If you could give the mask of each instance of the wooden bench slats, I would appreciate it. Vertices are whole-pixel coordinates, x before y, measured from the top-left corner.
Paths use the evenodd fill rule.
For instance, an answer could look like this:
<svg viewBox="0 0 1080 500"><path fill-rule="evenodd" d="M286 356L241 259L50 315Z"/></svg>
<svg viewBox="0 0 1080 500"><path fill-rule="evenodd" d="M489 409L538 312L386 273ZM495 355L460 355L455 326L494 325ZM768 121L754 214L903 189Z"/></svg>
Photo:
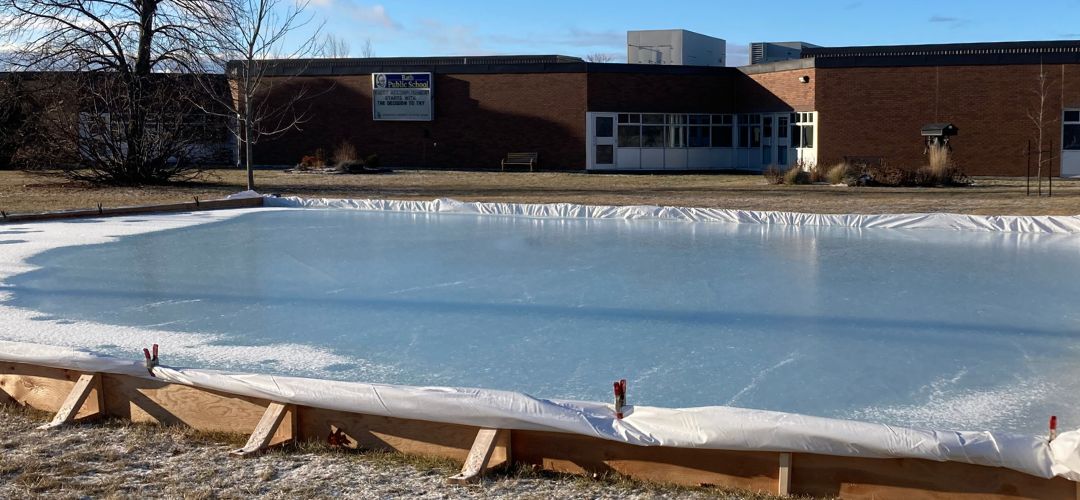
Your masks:
<svg viewBox="0 0 1080 500"><path fill-rule="evenodd" d="M501 163L502 170L505 171L507 165L529 165L530 172L534 171L538 161L539 153L535 152L527 152L525 153L508 153L506 158Z"/></svg>

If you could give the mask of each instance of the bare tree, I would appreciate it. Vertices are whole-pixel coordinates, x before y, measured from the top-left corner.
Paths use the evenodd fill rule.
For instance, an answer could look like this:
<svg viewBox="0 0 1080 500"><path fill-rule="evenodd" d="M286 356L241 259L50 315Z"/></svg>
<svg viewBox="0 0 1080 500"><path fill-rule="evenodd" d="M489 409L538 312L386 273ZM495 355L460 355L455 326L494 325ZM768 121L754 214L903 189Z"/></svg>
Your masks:
<svg viewBox="0 0 1080 500"><path fill-rule="evenodd" d="M1054 153L1045 149L1046 128L1057 123L1058 112L1047 110L1047 102L1051 94L1053 82L1046 72L1044 66L1040 62L1039 73L1036 81L1036 85L1033 91L1035 104L1028 112L1028 116L1034 127L1033 135L1036 145L1036 151L1027 154L1035 153L1036 161L1036 172L1038 191L1041 195L1042 173L1044 165L1051 169L1054 157Z"/></svg>
<svg viewBox="0 0 1080 500"><path fill-rule="evenodd" d="M364 58L371 58L377 56L371 39L367 37L361 47L361 56Z"/></svg>
<svg viewBox="0 0 1080 500"><path fill-rule="evenodd" d="M64 172L72 178L112 184L134 184L166 182L195 168L189 161L191 143L184 138L186 110L176 104L184 92L181 79L166 77L162 73L182 73L190 71L197 65L198 55L191 42L200 37L199 31L211 23L194 15L203 0L0 0L0 40L15 49L6 54L7 66L17 71L52 70L72 71L67 91L73 108L68 111L81 122L75 127L59 127L67 134L76 133L74 143L78 145L78 163L90 169L69 168Z"/></svg>
<svg viewBox="0 0 1080 500"><path fill-rule="evenodd" d="M616 59L612 54L604 53L591 53L584 57L585 61L589 62L598 63L608 63L612 62Z"/></svg>
<svg viewBox="0 0 1080 500"><path fill-rule="evenodd" d="M321 52L321 56L331 58L346 58L350 57L351 49L350 44L344 39L331 34L327 34Z"/></svg>
<svg viewBox="0 0 1080 500"><path fill-rule="evenodd" d="M298 103L311 96L307 87L290 84L288 76L297 76L304 67L286 65L269 59L303 59L317 54L327 45L319 42L321 25L301 34L311 23L313 18L306 14L309 2L289 0L231 0L230 11L219 15L226 21L213 24L206 50L212 65L225 73L232 95L207 93L218 98L216 104L235 120L229 128L236 139L247 175L247 189L255 189L253 146L262 139L274 137L297 128L307 120L306 113L298 107ZM209 2L202 17L213 18L220 7ZM286 78L266 78L273 68L276 77L284 75ZM285 87L284 91L274 92L277 86Z"/></svg>

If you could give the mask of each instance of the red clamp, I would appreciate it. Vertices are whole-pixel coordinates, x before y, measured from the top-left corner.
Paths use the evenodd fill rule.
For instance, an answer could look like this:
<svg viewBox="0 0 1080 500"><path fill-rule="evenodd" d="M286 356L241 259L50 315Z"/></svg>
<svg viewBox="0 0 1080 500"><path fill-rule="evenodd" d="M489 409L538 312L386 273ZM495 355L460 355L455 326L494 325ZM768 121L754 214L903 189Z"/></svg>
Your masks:
<svg viewBox="0 0 1080 500"><path fill-rule="evenodd" d="M158 349L158 344L153 344L152 349L152 356L151 351L145 348L143 349L145 360L145 366L149 372L150 376L154 377L153 368L159 366Z"/></svg>
<svg viewBox="0 0 1080 500"><path fill-rule="evenodd" d="M614 402L616 418L621 420L624 416L623 409L626 405L627 380L622 379L613 383L614 391Z"/></svg>
<svg viewBox="0 0 1080 500"><path fill-rule="evenodd" d="M1057 416L1051 416L1049 422L1049 436L1048 440L1050 441L1054 440L1057 436L1058 432L1057 431Z"/></svg>

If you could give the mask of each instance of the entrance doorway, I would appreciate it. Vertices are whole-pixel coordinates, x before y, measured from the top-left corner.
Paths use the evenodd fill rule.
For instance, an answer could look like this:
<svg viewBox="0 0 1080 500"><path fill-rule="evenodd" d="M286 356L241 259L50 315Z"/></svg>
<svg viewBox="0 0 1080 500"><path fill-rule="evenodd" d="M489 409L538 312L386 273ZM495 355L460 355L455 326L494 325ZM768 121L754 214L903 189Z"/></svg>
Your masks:
<svg viewBox="0 0 1080 500"><path fill-rule="evenodd" d="M1060 168L1060 177L1075 177L1080 176L1080 109L1065 109L1063 113L1063 121L1062 148Z"/></svg>

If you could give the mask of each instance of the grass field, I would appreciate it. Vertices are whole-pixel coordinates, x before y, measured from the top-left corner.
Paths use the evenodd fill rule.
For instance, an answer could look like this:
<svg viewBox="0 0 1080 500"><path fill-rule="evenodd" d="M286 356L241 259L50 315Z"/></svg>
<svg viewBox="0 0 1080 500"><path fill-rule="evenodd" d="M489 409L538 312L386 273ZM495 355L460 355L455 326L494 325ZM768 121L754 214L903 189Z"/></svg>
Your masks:
<svg viewBox="0 0 1080 500"><path fill-rule="evenodd" d="M1026 196L1024 178L976 178L976 185L962 188L853 188L822 185L768 186L761 175L606 175L575 173L525 173L402 171L380 175L335 175L288 173L281 171L257 171L256 181L259 192L314 197L425 199L448 197L466 201L541 202L624 205L640 204L827 213L890 213L945 212L991 215L1080 215L1080 180L1055 180L1053 198ZM222 197L244 189L244 174L238 170L210 170L197 182L176 185L134 188L104 188L69 182L56 177L13 171L0 171L0 209L10 214L86 208L127 206L189 201L196 196L203 200Z"/></svg>

